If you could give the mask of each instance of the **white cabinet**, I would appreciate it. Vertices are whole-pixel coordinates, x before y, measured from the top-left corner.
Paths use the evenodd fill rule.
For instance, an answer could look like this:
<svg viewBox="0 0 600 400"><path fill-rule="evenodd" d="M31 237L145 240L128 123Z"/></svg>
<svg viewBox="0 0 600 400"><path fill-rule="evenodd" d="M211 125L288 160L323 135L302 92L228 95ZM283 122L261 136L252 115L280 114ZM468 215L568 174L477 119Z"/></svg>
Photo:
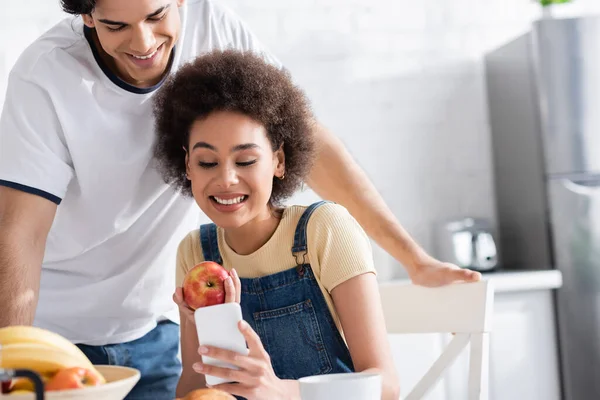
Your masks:
<svg viewBox="0 0 600 400"><path fill-rule="evenodd" d="M529 292L501 293L496 296L495 315L493 329L490 339L491 353L490 376L490 400L518 399L543 400L560 400L559 368L556 331L552 292L547 290Z"/></svg>
<svg viewBox="0 0 600 400"><path fill-rule="evenodd" d="M492 331L490 338L490 375L489 380L490 400L560 400L560 389L556 341L556 331L551 290L534 290L532 291L504 292L496 293ZM401 381L402 393L407 394L440 354L442 348L450 341L450 335L433 335L390 335L393 354ZM426 400L461 400L467 398L468 356L469 351L468 347L448 370L434 391L428 396Z"/></svg>

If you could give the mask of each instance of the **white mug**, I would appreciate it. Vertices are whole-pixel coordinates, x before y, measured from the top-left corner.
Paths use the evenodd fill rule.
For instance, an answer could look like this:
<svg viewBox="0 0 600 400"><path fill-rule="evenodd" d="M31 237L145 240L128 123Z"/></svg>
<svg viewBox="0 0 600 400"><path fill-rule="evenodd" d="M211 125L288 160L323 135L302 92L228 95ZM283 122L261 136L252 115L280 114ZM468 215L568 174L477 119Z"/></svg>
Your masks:
<svg viewBox="0 0 600 400"><path fill-rule="evenodd" d="M380 374L372 373L359 373L347 373L331 374L312 376L301 378L299 380L300 395L302 400L335 400L339 399L348 400L381 400L382 392L382 379Z"/></svg>

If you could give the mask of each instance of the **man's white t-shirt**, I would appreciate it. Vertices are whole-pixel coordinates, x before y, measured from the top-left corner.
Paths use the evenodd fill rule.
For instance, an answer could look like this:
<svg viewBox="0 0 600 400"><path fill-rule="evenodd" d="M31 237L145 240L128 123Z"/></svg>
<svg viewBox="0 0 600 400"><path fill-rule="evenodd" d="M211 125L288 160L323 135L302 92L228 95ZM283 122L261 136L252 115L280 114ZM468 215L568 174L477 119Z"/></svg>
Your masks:
<svg viewBox="0 0 600 400"><path fill-rule="evenodd" d="M172 299L174 288L176 249L182 238L202 222L202 216L193 199L184 197L165 184L156 169L152 155L154 139L154 119L152 113L152 97L159 85L146 89L135 88L120 80L104 66L91 42L80 17L69 17L51 29L26 49L10 73L6 99L0 121L0 184L38 195L58 204L57 213L48 237L42 268L40 294L34 325L55 331L74 342L95 345L124 342L139 338L155 327L161 318L177 319L177 311ZM231 48L261 53L270 62L279 65L277 60L268 55L242 22L217 0L188 0L181 9L182 31L173 55L171 72L208 50Z"/></svg>

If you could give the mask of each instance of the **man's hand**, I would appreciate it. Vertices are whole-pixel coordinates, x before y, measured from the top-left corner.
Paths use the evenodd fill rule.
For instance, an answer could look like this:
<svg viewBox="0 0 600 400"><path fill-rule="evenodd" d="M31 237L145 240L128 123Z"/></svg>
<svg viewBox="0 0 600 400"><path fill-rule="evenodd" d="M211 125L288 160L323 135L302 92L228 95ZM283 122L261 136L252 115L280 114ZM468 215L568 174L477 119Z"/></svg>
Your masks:
<svg viewBox="0 0 600 400"><path fill-rule="evenodd" d="M471 282L481 280L481 275L477 272L461 269L455 265L438 261L425 253L400 224L364 171L358 165L340 140L316 121L313 131L318 149L317 157L306 182L320 197L333 201L344 206L374 241L405 267L414 284L431 287L441 286L455 282Z"/></svg>
<svg viewBox="0 0 600 400"><path fill-rule="evenodd" d="M416 263L412 268L408 269L409 276L413 283L417 285L429 287L437 287L460 282L477 282L482 278L479 272L461 268L451 263L442 262L432 257L428 256Z"/></svg>

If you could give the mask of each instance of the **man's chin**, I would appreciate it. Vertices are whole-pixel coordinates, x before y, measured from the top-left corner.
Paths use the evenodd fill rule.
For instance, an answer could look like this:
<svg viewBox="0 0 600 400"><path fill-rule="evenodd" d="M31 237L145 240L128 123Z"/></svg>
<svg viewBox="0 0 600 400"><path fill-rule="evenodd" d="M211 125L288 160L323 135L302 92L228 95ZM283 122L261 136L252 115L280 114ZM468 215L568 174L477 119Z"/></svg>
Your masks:
<svg viewBox="0 0 600 400"><path fill-rule="evenodd" d="M160 82L161 79L164 74L164 69L158 69L158 72L149 73L149 71L145 71L145 73L137 73L133 72L130 74L132 85L142 87L150 87L155 85Z"/></svg>
<svg viewBox="0 0 600 400"><path fill-rule="evenodd" d="M159 83L165 72L167 68L168 63L164 62L159 66L154 66L150 68L141 68L136 66L129 63L125 69L128 79L123 79L128 83L134 86L145 87L149 87Z"/></svg>

